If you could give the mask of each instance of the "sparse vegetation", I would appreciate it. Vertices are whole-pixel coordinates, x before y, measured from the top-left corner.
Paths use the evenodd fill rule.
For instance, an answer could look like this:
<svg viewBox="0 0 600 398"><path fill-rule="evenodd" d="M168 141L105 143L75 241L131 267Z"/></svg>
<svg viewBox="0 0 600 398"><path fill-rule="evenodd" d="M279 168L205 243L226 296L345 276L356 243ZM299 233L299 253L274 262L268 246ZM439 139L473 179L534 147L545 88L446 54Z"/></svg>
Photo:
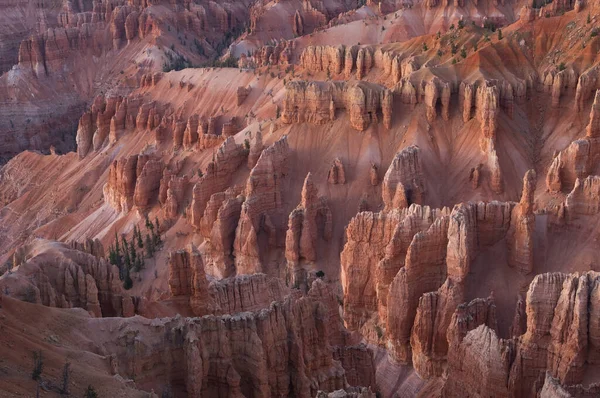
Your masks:
<svg viewBox="0 0 600 398"><path fill-rule="evenodd" d="M503 38L502 30L500 29L498 29L498 40L502 40Z"/></svg>
<svg viewBox="0 0 600 398"><path fill-rule="evenodd" d="M63 367L62 379L61 394L65 395L69 395L69 387L71 371L70 368L71 364L67 361Z"/></svg>
<svg viewBox="0 0 600 398"><path fill-rule="evenodd" d="M159 232L160 225L157 217L154 224L146 217L145 225L148 232L143 240L141 231L138 226L134 226L133 234L129 243L124 235L119 238L116 232L114 243L109 246L109 263L116 265L119 269L119 278L123 283L123 287L127 290L133 287L133 281L130 274L132 272L138 272L145 267L145 258L153 258L158 247L162 246L162 239ZM201 174L201 170L197 171Z"/></svg>
<svg viewBox="0 0 600 398"><path fill-rule="evenodd" d="M423 51L428 51L428 47L426 43L423 43L423 47L422 45Z"/></svg>
<svg viewBox="0 0 600 398"><path fill-rule="evenodd" d="M566 66L564 62L561 62L558 67L558 70L561 71L565 70L566 68Z"/></svg>
<svg viewBox="0 0 600 398"><path fill-rule="evenodd" d="M496 25L492 22L488 20L487 19L484 23L484 29L486 29L492 32L495 32L496 30Z"/></svg>
<svg viewBox="0 0 600 398"><path fill-rule="evenodd" d="M43 371L43 359L42 352L40 351L34 351L33 354L34 364L31 376L32 379L36 381L40 379Z"/></svg>
<svg viewBox="0 0 600 398"><path fill-rule="evenodd" d="M177 71L187 68L191 66L188 60L184 57L176 53L173 54L169 53L165 53L168 59L168 60L164 62L162 69L164 73L169 72L174 70Z"/></svg>
<svg viewBox="0 0 600 398"><path fill-rule="evenodd" d="M325 274L322 270L318 270L320 271L317 271L315 275L316 275L317 278L322 278L320 279L324 278Z"/></svg>
<svg viewBox="0 0 600 398"><path fill-rule="evenodd" d="M88 386L84 395L84 398L98 398L98 395L95 389L92 385L88 385Z"/></svg>

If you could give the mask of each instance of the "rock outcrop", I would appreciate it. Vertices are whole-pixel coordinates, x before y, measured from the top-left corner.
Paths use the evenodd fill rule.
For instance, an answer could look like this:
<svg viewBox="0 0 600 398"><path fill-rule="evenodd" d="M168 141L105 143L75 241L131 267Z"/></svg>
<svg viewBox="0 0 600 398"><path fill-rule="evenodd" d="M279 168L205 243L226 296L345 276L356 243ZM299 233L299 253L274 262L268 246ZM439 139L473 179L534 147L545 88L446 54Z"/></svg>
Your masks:
<svg viewBox="0 0 600 398"><path fill-rule="evenodd" d="M176 383L185 388L190 396L217 396L221 390L235 396L291 396L308 397L315 396L318 390L331 391L352 388L347 375L363 374L374 375L374 368L372 364L366 368L357 368L355 364L367 364L358 360L351 360L352 348L338 360L332 355L340 350L327 331L340 324L340 318L332 319L326 305L316 295L309 293L305 298L292 295L277 299L265 308L221 316L210 315L200 318L184 318L180 317L151 320L136 318L120 331L117 338L102 345L106 351L114 353L117 373L125 377L135 377L138 383ZM243 289L254 294L265 294L249 288ZM166 369L177 369L176 373L170 373ZM142 334L144 339L134 339ZM354 350L357 355L362 351Z"/></svg>
<svg viewBox="0 0 600 398"><path fill-rule="evenodd" d="M259 131L257 131L250 145L249 153L248 158L248 162L247 164L249 169L254 168L260 157L264 148L262 138L262 133Z"/></svg>
<svg viewBox="0 0 600 398"><path fill-rule="evenodd" d="M181 250L169 253L168 265L169 271L169 283L171 295L174 297L184 296L189 302L191 309L196 316L202 316L211 312L208 306L208 299L209 295L208 290L208 281L205 274L203 261L201 255L196 249L192 247L188 250Z"/></svg>
<svg viewBox="0 0 600 398"><path fill-rule="evenodd" d="M191 205L191 224L197 228L200 228L201 220L208 202L213 194L224 191L229 187L233 174L241 165L246 159L248 153L243 146L236 143L233 137L229 137L219 148L213 161L210 162L199 181L194 185L193 192L193 199Z"/></svg>
<svg viewBox="0 0 600 398"><path fill-rule="evenodd" d="M290 151L286 135L263 151L256 165L251 171L247 181L244 194L246 199L242 205L240 220L236 229L234 248L235 263L238 274L250 274L262 271L261 251L258 244L259 234L266 234L269 247L284 245L278 238L285 226L272 223L276 219L281 219L281 214L276 214L282 211L282 194L284 178L288 173L288 159Z"/></svg>
<svg viewBox="0 0 600 398"><path fill-rule="evenodd" d="M452 341L448 358L448 377L444 389L444 396L459 396L476 397L487 396L492 390L494 396L506 397L553 396L567 396L580 397L591 396L598 391L598 385L582 387L585 365L597 362L598 330L597 313L600 309L599 301L600 274L591 271L581 274L548 273L536 276L529 286L526 303L527 327L523 336L506 340L498 338L494 328L486 322L468 332L462 340L453 338L452 328L448 330L448 342ZM481 316L478 311L466 320Z"/></svg>
<svg viewBox="0 0 600 398"><path fill-rule="evenodd" d="M393 101L391 93L385 88L374 84L363 82L317 82L291 81L286 86L286 94L283 106L282 119L283 123L300 123L307 122L317 124L323 124L335 120L337 109L343 109L348 112L351 126L357 130L362 131L366 130L371 123L376 124L381 117L387 128L391 125L391 117Z"/></svg>
<svg viewBox="0 0 600 398"><path fill-rule="evenodd" d="M419 204L423 203L425 191L424 178L420 157L420 149L416 146L411 146L398 152L392 161L383 179L382 188L382 196L386 211L395 208L402 208L410 206L410 204L415 203Z"/></svg>
<svg viewBox="0 0 600 398"><path fill-rule="evenodd" d="M523 181L523 189L520 202L513 208L511 216L511 226L507 234L508 258L508 262L509 266L513 267L526 274L532 273L534 264L534 239L535 215L533 211L535 190L536 186L536 174L534 170L529 170L525 175Z"/></svg>
<svg viewBox="0 0 600 398"><path fill-rule="evenodd" d="M241 106L246 99L250 93L251 90L250 87L245 87L241 86L237 88L236 96L237 106Z"/></svg>
<svg viewBox="0 0 600 398"><path fill-rule="evenodd" d="M301 201L297 208L289 214L286 238L285 256L287 261L287 270L288 278L293 286L307 286L307 277L308 267L317 260L317 242L320 238L327 242L331 239L332 231L332 215L325 197L318 197L318 190L313 181L311 173L306 176L303 187Z"/></svg>
<svg viewBox="0 0 600 398"><path fill-rule="evenodd" d="M600 91L597 91L593 105L590 114L590 120L586 129L586 138L575 140L566 148L558 153L554 158L548 170L546 177L546 185L548 190L553 192L568 191L573 189L577 179L584 179L594 172L595 166L600 156Z"/></svg>
<svg viewBox="0 0 600 398"><path fill-rule="evenodd" d="M137 179L138 159L138 155L131 156L117 159L110 165L108 180L103 189L104 197L105 201L109 204L116 210L120 212L127 212L132 208Z"/></svg>
<svg viewBox="0 0 600 398"><path fill-rule="evenodd" d="M200 229L206 241L205 252L207 263L205 267L207 273L219 278L224 278L232 276L235 274L234 260L232 255L236 229L240 218L241 208L244 199L241 195L237 195L231 188L226 191L217 193L212 195L207 205L201 221Z"/></svg>
<svg viewBox="0 0 600 398"><path fill-rule="evenodd" d="M578 178L572 191L568 195L565 201L565 208L569 217L575 217L578 215L592 215L600 213L600 176L589 176L583 180Z"/></svg>
<svg viewBox="0 0 600 398"><path fill-rule="evenodd" d="M331 167L328 173L328 183L335 185L340 184L346 184L346 176L344 166L340 158L335 158L332 163Z"/></svg>
<svg viewBox="0 0 600 398"><path fill-rule="evenodd" d="M133 307L133 299L123 290L118 268L105 260L62 244L48 241L36 240L31 246L22 248L20 257L22 261L17 261L13 266L18 268L6 277L0 280L0 288L5 292L9 292L12 297L16 297L22 300L40 304L51 307L66 308L78 307L87 310L91 315L96 317L133 316L134 308L127 312L126 308L129 303Z"/></svg>
<svg viewBox="0 0 600 398"><path fill-rule="evenodd" d="M325 71L335 75L339 74L344 70L345 48L342 44L341 46L309 46L304 49L300 56L300 65L304 68L310 71L315 72Z"/></svg>
<svg viewBox="0 0 600 398"><path fill-rule="evenodd" d="M158 198L161 179L163 174L163 164L161 160L151 159L144 163L143 167L136 180L136 182L133 199L133 204L139 209L143 211L151 207Z"/></svg>

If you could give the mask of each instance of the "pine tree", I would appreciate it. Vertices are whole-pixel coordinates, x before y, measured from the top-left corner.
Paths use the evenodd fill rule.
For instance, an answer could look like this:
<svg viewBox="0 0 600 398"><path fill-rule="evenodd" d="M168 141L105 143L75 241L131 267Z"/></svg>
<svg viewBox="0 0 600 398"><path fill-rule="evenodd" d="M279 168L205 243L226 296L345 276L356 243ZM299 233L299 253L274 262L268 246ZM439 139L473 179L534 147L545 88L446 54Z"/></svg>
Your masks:
<svg viewBox="0 0 600 398"><path fill-rule="evenodd" d="M152 239L148 233L146 235L145 241L146 257L151 258L154 256L154 247Z"/></svg>
<svg viewBox="0 0 600 398"><path fill-rule="evenodd" d="M114 248L112 244L111 244L109 248L109 262L114 265L116 265L116 256Z"/></svg>
<svg viewBox="0 0 600 398"><path fill-rule="evenodd" d="M162 242L160 234L159 223L158 218L155 219L156 229L156 233L154 233L154 230L152 230L153 234L153 241L155 249L162 244Z"/></svg>
<svg viewBox="0 0 600 398"><path fill-rule="evenodd" d="M500 29L498 29L498 40L502 40L503 39L502 30Z"/></svg>
<svg viewBox="0 0 600 398"><path fill-rule="evenodd" d="M71 363L67 361L64 366L63 369L63 378L62 383L61 394L65 395L69 395L69 391L70 373L71 373L70 368Z"/></svg>
<svg viewBox="0 0 600 398"><path fill-rule="evenodd" d="M134 270L137 272L144 268L144 261L141 255L138 255L136 258L134 266Z"/></svg>
<svg viewBox="0 0 600 398"><path fill-rule="evenodd" d="M85 393L84 398L98 398L97 392L95 390L93 386L89 385Z"/></svg>
<svg viewBox="0 0 600 398"><path fill-rule="evenodd" d="M131 289L133 286L133 282L130 276L130 273L128 268L127 270L126 268L125 273L123 284L124 289L127 290Z"/></svg>
<svg viewBox="0 0 600 398"><path fill-rule="evenodd" d="M34 362L34 367L31 376L33 380L39 380L43 371L43 359L42 352L40 351L35 351L33 352Z"/></svg>
<svg viewBox="0 0 600 398"><path fill-rule="evenodd" d="M119 240L116 231L115 232L115 253L116 265L120 267L121 267L122 263L121 256L121 252L119 244Z"/></svg>
<svg viewBox="0 0 600 398"><path fill-rule="evenodd" d="M144 247L142 237L141 232L139 227L137 227L137 242L138 248L142 249Z"/></svg>
<svg viewBox="0 0 600 398"><path fill-rule="evenodd" d="M132 239L129 248L130 246L130 258L132 265L135 264L137 256L137 254L135 246L135 239L133 236Z"/></svg>
<svg viewBox="0 0 600 398"><path fill-rule="evenodd" d="M123 258L124 262L124 265L128 272L131 267L131 261L130 254L127 242L123 236L123 250L124 254Z"/></svg>
<svg viewBox="0 0 600 398"><path fill-rule="evenodd" d="M153 225L150 221L148 215L146 215L145 218L145 225L147 229L151 230L153 229Z"/></svg>

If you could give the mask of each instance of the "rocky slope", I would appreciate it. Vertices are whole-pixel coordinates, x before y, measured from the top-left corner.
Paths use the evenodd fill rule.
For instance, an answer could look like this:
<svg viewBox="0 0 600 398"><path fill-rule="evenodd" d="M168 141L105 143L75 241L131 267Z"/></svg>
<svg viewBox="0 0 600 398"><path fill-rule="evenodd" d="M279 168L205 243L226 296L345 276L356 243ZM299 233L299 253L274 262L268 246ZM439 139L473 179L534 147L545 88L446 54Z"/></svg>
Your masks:
<svg viewBox="0 0 600 398"><path fill-rule="evenodd" d="M73 361L72 392L81 396L89 383L105 394L128 396L327 397L488 397L586 397L598 394L598 255L600 179L596 149L600 128L598 5L592 2L416 2L284 1L273 2L67 3L43 7L47 22L43 29L24 18L22 29L4 29L0 44L21 38L16 65L0 77L1 114L11 127L0 131L0 152L11 158L0 170L0 316L4 326L1 396L31 395L36 383L31 378L32 351L42 349L48 362L40 386L53 390L66 358ZM62 128L74 136L69 145L51 147ZM197 65L222 54L217 67L191 68L185 60ZM162 71L163 62L184 62L178 71Z"/></svg>

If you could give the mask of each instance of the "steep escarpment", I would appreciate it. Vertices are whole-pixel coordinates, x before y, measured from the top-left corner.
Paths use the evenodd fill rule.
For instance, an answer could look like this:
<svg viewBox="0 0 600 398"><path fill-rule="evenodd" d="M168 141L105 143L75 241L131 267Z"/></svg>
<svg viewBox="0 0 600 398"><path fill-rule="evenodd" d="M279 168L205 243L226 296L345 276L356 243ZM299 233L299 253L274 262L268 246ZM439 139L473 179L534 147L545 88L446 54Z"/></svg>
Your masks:
<svg viewBox="0 0 600 398"><path fill-rule="evenodd" d="M126 317L131 316L143 308L137 308L144 305L139 298L130 296L122 287L118 268L101 257L78 250L59 243L46 241L37 241L30 246L22 247L16 252L12 261L12 272L0 281L0 286L4 292L22 300L51 307L64 308L80 307L86 310L93 316L100 317L104 316L111 317L115 316Z"/></svg>
<svg viewBox="0 0 600 398"><path fill-rule="evenodd" d="M315 396L317 388L328 391L349 387L351 382L368 382L373 373L373 368L356 369L353 364L365 363L360 359L365 353L364 348L348 346L340 348L342 355L335 360L332 354L336 344L326 331L332 326L327 307L310 294L303 298L291 295L275 301L261 310L251 310L236 315L208 316L201 318L165 318L151 322L143 320L127 323L118 338L106 342L105 348L114 355L118 374L129 377L135 376L140 385L152 386L162 382L193 395L217 394L220 388L246 395L280 395ZM168 345L156 344L174 333L182 338L172 340ZM166 358L151 369L144 365L158 357ZM143 334L145 340L136 342L130 337ZM135 355L129 348L133 343ZM358 375L347 379L347 374Z"/></svg>
<svg viewBox="0 0 600 398"><path fill-rule="evenodd" d="M596 148L599 123L597 5L593 2L516 3L415 1L409 6L400 2L286 1L272 2L65 2L56 19L48 13L22 45L21 63L0 78L1 127L13 130L0 138L0 150L45 149L50 153L22 152L0 169L0 347L4 347L0 391L29 396L36 387L31 377L30 352L42 349L46 362L39 386L53 390L66 358L73 359L72 395L81 396L90 384L105 396L138 396L143 393L170 396L412 397L416 396L483 397L592 396L597 393L598 212L600 208ZM65 142L76 132L77 152L46 145L64 131Z"/></svg>
<svg viewBox="0 0 600 398"><path fill-rule="evenodd" d="M394 179L398 180L403 173L414 178L419 175L416 161L401 163L402 156L397 156L389 169L383 182L386 208L380 213L363 212L358 214L350 223L347 230L347 242L342 253L342 284L344 291L344 320L350 329L359 330L375 343L385 343L394 357L406 363L411 363L422 377L429 378L443 373L448 350L446 335L455 308L467 299L467 286L469 273L479 252L502 241L510 264L520 272L532 272L534 220L532 211L532 197L535 186L535 174L530 172L525 176L522 200L519 204L495 202L459 204L451 211L447 209L434 210L414 204L399 211L397 206L406 206L406 195L403 190L391 186ZM398 195L404 200L395 200Z"/></svg>
<svg viewBox="0 0 600 398"><path fill-rule="evenodd" d="M283 104L282 121L286 123L299 123L306 122L321 124L335 120L337 109L345 109L348 113L352 127L362 132L372 123L377 123L380 118L388 129L391 125L392 94L383 87L362 82L355 83L337 82L307 82L295 81L287 84L286 89L286 96Z"/></svg>
<svg viewBox="0 0 600 398"><path fill-rule="evenodd" d="M456 357L449 355L448 381L443 390L449 396L480 396L493 390L495 396L534 396L539 390L550 395L550 391L569 391L566 396L587 396L583 386L576 387L583 381L583 368L596 362L595 346L597 326L593 319L597 306L598 275L594 271L582 274L542 274L533 279L527 294L527 330L520 338L506 340L498 338L494 328L483 324L467 333L458 348ZM479 366L464 366L471 361L479 363ZM575 386L565 389L557 383ZM590 392L598 387L590 387Z"/></svg>

